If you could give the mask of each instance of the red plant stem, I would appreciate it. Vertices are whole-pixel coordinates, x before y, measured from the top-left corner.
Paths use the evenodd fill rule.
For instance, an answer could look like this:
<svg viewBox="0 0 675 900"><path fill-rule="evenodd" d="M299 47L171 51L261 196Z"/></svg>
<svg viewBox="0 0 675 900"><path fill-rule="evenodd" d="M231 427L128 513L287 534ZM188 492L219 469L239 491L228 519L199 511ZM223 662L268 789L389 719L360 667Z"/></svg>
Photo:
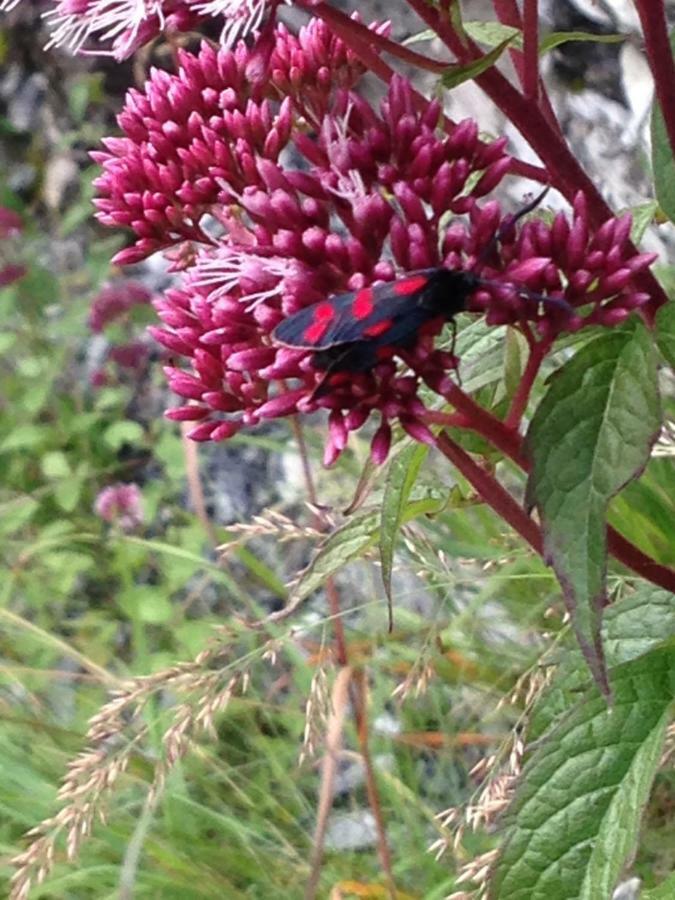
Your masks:
<svg viewBox="0 0 675 900"><path fill-rule="evenodd" d="M369 805L375 819L379 860L385 875L387 891L391 900L396 900L397 893L393 876L391 855L386 836L386 830L368 743L368 728L366 696L366 683L363 669L354 669L351 684L352 689L351 693L354 716L360 753L364 764L365 782Z"/></svg>
<svg viewBox="0 0 675 900"><path fill-rule="evenodd" d="M515 0L493 0L493 4L497 17L501 23L522 30L523 26L519 8ZM560 133L560 126L543 81L540 76L538 83L539 107L552 128ZM521 85L524 86L524 77L523 52L511 48L510 54L517 72Z"/></svg>
<svg viewBox="0 0 675 900"><path fill-rule="evenodd" d="M664 120L672 154L675 155L675 63L669 40L664 0L635 0L635 5L642 25L648 62L654 78L656 95Z"/></svg>
<svg viewBox="0 0 675 900"><path fill-rule="evenodd" d="M538 0L524 0L523 7L523 80L522 78L524 96L532 102L538 102L539 78L538 13Z"/></svg>
<svg viewBox="0 0 675 900"><path fill-rule="evenodd" d="M348 653L339 594L333 578L329 577L326 581L325 586L331 620L335 638L335 646L336 660L339 665L344 666L348 665Z"/></svg>
<svg viewBox="0 0 675 900"><path fill-rule="evenodd" d="M507 428L517 429L524 414L533 384L544 357L550 346L550 342L540 342L531 345L528 360L524 371L512 400L510 407L504 422Z"/></svg>
<svg viewBox="0 0 675 900"><path fill-rule="evenodd" d="M592 181L579 163L558 130L552 127L540 109L521 94L496 68L492 67L477 77L476 82L519 131L540 158L549 172L554 185L571 203L579 190L587 197L589 217L594 226L598 227L614 214ZM463 60L474 58L481 53L472 41L463 42L453 29L450 21L440 17L436 10L426 4L426 0L408 0L409 5L415 10L423 21L436 32L450 50ZM652 324L656 310L669 301L666 294L652 273L646 270L638 274L636 280L644 291L650 294L651 300L643 309L648 324Z"/></svg>
<svg viewBox="0 0 675 900"><path fill-rule="evenodd" d="M505 455L512 460L525 472L529 471L530 465L523 451L522 440L517 432L506 425L477 404L454 384L445 391L445 397L464 417L464 427L470 428L491 443ZM620 562L647 580L675 594L675 570L658 563L625 538L610 525L607 529L609 552Z"/></svg>
<svg viewBox="0 0 675 900"><path fill-rule="evenodd" d="M368 39L363 39L360 33L353 27L356 22L325 2L320 2L315 5L309 5L307 8L312 14L322 18L356 55L367 69L388 84L396 73L372 48L372 33L370 29L365 29L368 33ZM514 174L542 183L548 183L549 179L547 171L542 167L513 158L510 171ZM425 111L430 102L412 87L411 94L414 105L418 111ZM446 116L444 120L444 127L447 132L456 124Z"/></svg>
<svg viewBox="0 0 675 900"><path fill-rule="evenodd" d="M543 543L540 528L526 513L522 506L503 488L501 484L479 465L457 444L444 432L437 437L436 445L442 454L452 462L482 499L541 555L543 551Z"/></svg>

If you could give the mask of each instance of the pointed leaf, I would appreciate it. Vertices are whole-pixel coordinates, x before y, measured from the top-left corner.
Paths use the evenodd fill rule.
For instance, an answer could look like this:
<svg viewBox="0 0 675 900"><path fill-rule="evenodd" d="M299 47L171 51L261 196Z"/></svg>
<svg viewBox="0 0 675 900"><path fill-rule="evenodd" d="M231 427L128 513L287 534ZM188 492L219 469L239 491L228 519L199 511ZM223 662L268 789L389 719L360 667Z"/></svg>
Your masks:
<svg viewBox="0 0 675 900"><path fill-rule="evenodd" d="M610 708L595 687L586 692L567 716L551 730L526 763L507 821L507 832L488 893L490 900L593 900L609 898L635 843L639 819L658 765L675 691L675 651L667 646L613 670L614 705Z"/></svg>
<svg viewBox="0 0 675 900"><path fill-rule="evenodd" d="M395 542L401 525L404 509L416 480L422 463L428 452L428 446L414 443L395 456L389 465L381 509L380 538L380 553L382 578L387 598L391 607L391 582Z"/></svg>
<svg viewBox="0 0 675 900"><path fill-rule="evenodd" d="M614 34L600 34L591 32L577 31L564 31L562 32L552 32L546 35L541 39L539 47L539 52L542 56L553 49L565 43L571 42L612 43L619 43L627 40L627 35L618 33Z"/></svg>
<svg viewBox="0 0 675 900"><path fill-rule="evenodd" d="M554 377L531 422L526 445L533 464L527 490L528 501L537 507L543 527L545 556L557 573L581 648L597 681L608 691L600 637L601 612L606 597L606 513L609 500L644 468L660 426L660 409L656 375L656 358L651 339L640 322L630 327L607 332L580 349Z"/></svg>
<svg viewBox="0 0 675 900"><path fill-rule="evenodd" d="M605 612L602 630L603 645L608 667L612 669L653 651L675 635L675 595L645 582L632 594L611 605ZM564 648L563 656L547 689L535 704L530 715L527 731L528 743L539 739L561 715L568 711L578 700L580 691L589 688L589 671L583 668L581 651Z"/></svg>
<svg viewBox="0 0 675 900"><path fill-rule="evenodd" d="M451 89L467 81L477 77L488 69L495 65L501 55L515 40L515 34L504 40L489 52L465 65L450 65L441 76L441 84L447 89Z"/></svg>

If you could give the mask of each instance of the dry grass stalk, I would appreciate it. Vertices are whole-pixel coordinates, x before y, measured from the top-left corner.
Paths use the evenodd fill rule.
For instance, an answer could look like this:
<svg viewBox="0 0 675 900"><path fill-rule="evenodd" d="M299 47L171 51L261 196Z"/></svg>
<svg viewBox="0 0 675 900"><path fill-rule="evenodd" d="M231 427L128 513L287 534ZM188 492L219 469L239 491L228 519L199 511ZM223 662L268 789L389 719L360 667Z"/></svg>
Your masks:
<svg viewBox="0 0 675 900"><path fill-rule="evenodd" d="M438 814L439 827L443 833L428 849L439 858L449 850L457 858L461 853L461 847L466 829L474 831L492 829L498 817L510 804L514 794L516 782L521 772L525 746L519 734L519 723L513 731L510 743L504 747L500 758L505 760L501 766L499 756L491 755L479 761L470 772L473 777L487 781L476 801L462 808L452 807ZM489 875L497 856L497 849L462 862L456 884L470 882L476 886L473 890L453 893L445 900L483 900L487 896ZM497 708L501 707L505 702L522 703L525 709L523 716L531 709L550 679L552 672L537 669L522 676L509 696L500 701ZM504 758L508 749L508 758Z"/></svg>
<svg viewBox="0 0 675 900"><path fill-rule="evenodd" d="M105 811L113 789L126 769L132 754L143 743L149 727L141 721L141 715L151 697L160 691L170 690L188 697L175 711L174 718L164 737L165 759L158 765L147 803L155 803L170 770L186 752L194 736L201 732L214 734L214 717L226 707L235 690L246 690L248 673L242 668L234 675L226 661L230 648L215 640L191 662L178 664L152 675L129 679L90 720L86 735L87 747L70 762L57 796L62 808L27 833L28 847L11 861L16 870L12 879L9 900L26 900L33 886L42 883L53 867L58 845L65 836L65 854L68 861L74 861L82 842L90 834L95 817L104 821Z"/></svg>
<svg viewBox="0 0 675 900"><path fill-rule="evenodd" d="M316 540L325 536L322 532L314 528L299 526L286 516L276 510L266 510L263 514L253 517L252 523L229 525L227 531L240 537L218 547L221 552L226 553L241 542L260 536L275 536L280 543L294 540L307 539Z"/></svg>
<svg viewBox="0 0 675 900"><path fill-rule="evenodd" d="M313 676L305 708L305 724L302 745L298 761L300 767L306 760L313 758L323 743L333 709L327 674L326 663L327 655L322 653L316 670Z"/></svg>

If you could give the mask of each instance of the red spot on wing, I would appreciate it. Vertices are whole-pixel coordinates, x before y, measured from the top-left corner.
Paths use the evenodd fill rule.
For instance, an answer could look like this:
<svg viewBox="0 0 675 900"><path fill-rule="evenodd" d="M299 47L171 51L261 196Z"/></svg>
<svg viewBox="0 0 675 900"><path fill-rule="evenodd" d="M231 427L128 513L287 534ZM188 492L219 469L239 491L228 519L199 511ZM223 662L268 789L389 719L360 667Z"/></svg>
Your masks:
<svg viewBox="0 0 675 900"><path fill-rule="evenodd" d="M392 287L394 293L400 296L405 296L410 295L420 290L428 283L429 279L428 275L416 275L394 283Z"/></svg>
<svg viewBox="0 0 675 900"><path fill-rule="evenodd" d="M317 304L313 311L313 321L303 332L302 339L311 346L320 341L327 331L331 322L335 317L336 313L334 308L331 303L326 301Z"/></svg>
<svg viewBox="0 0 675 900"><path fill-rule="evenodd" d="M393 324L391 319L387 319L376 322L364 329L363 334L366 337L375 338L387 332Z"/></svg>
<svg viewBox="0 0 675 900"><path fill-rule="evenodd" d="M352 315L357 319L363 319L369 316L374 308L372 288L363 288L356 293L351 309Z"/></svg>

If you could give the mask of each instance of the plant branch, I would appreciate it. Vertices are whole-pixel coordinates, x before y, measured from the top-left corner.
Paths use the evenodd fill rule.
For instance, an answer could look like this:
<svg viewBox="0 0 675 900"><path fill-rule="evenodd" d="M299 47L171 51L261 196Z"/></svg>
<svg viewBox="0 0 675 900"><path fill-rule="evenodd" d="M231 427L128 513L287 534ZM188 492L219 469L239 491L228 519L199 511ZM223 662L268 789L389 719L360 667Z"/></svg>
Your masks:
<svg viewBox="0 0 675 900"><path fill-rule="evenodd" d="M550 342L540 342L530 346L530 352L526 366L510 405L510 407L504 422L507 428L517 429L521 421L527 405L534 381L539 370L544 357L550 346Z"/></svg>
<svg viewBox="0 0 675 900"><path fill-rule="evenodd" d="M523 7L523 75L522 82L524 96L533 103L537 103L539 99L539 76L538 15L538 0L524 0Z"/></svg>
<svg viewBox="0 0 675 900"><path fill-rule="evenodd" d="M368 743L368 729L366 697L366 683L363 669L355 669L352 677L351 692L359 749L364 766L366 789L369 805L375 820L377 836L378 854L385 877L387 890L391 900L395 900L397 895L393 876L391 855L387 840L386 831L378 790Z"/></svg>
<svg viewBox="0 0 675 900"><path fill-rule="evenodd" d="M541 555L543 551L543 543L540 528L527 514L523 508L502 486L497 480L478 464L457 444L444 432L437 437L436 446L457 468L481 498Z"/></svg>
<svg viewBox="0 0 675 900"><path fill-rule="evenodd" d="M668 35L668 28L663 0L635 0L635 4L642 26L647 57L654 80L656 94L665 124L672 153L675 157L675 63Z"/></svg>
<svg viewBox="0 0 675 900"><path fill-rule="evenodd" d="M484 438L518 465L523 471L528 472L531 465L524 454L522 440L519 434L477 404L454 384L445 391L445 396L464 417L464 427L469 428ZM610 525L607 529L609 552L621 563L652 583L669 591L675 593L675 570L658 563L625 538Z"/></svg>

